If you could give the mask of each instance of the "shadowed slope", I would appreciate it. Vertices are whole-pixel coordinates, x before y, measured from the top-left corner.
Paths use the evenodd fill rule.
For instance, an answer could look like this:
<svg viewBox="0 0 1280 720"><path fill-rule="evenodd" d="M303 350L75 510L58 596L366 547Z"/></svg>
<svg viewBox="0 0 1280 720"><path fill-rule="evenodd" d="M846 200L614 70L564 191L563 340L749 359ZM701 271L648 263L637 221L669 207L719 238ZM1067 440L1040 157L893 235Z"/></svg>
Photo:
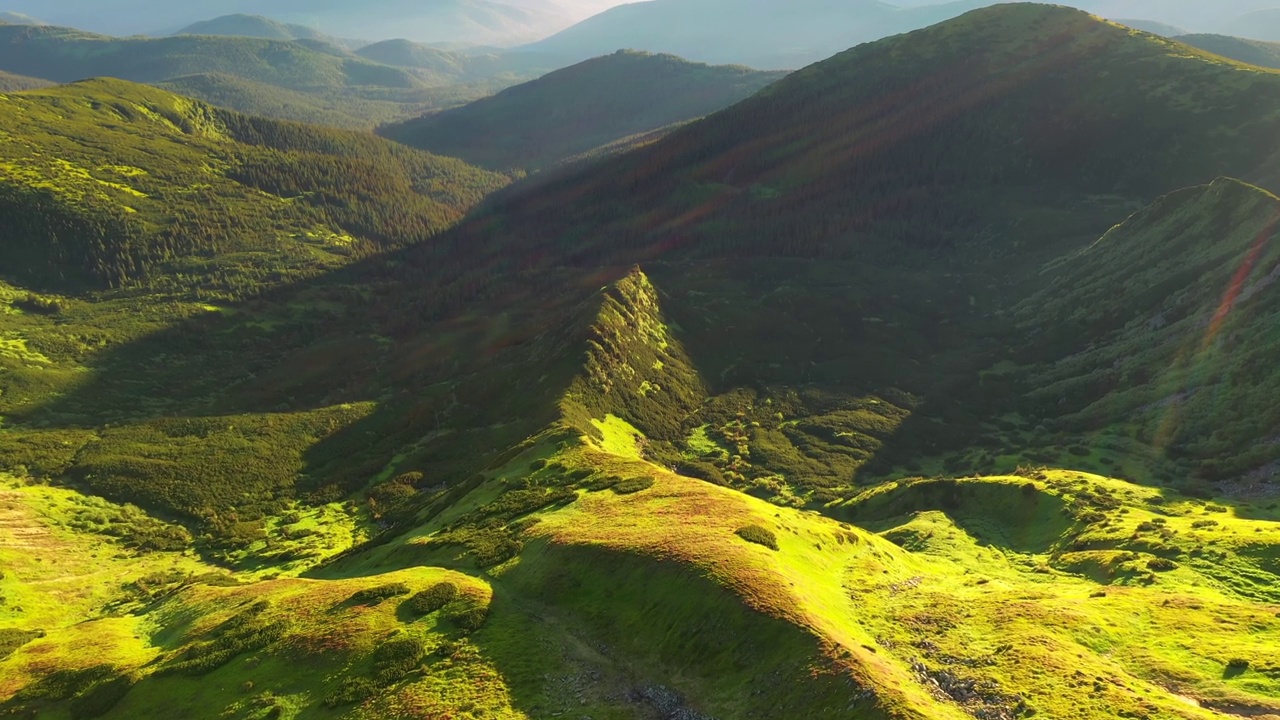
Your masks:
<svg viewBox="0 0 1280 720"><path fill-rule="evenodd" d="M709 114L750 95L782 75L734 67L713 67L684 61L674 57L631 52L619 52L564 69L468 105L382 129L381 134L410 145L496 169L518 167L536 170L626 137Z"/></svg>
<svg viewBox="0 0 1280 720"><path fill-rule="evenodd" d="M1241 62L1267 68L1280 68L1280 43L1221 35L1201 34L1180 35L1175 40L1212 53Z"/></svg>

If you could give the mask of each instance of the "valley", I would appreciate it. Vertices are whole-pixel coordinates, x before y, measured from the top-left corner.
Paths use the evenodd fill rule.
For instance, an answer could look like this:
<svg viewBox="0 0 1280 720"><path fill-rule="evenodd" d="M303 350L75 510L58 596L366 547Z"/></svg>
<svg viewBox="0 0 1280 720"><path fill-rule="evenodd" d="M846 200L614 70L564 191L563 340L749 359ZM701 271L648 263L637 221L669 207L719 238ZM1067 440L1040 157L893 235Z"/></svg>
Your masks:
<svg viewBox="0 0 1280 720"><path fill-rule="evenodd" d="M166 59L155 76L82 80L40 89L15 78L0 99L0 717L87 718L590 718L594 720L1163 718L1280 718L1280 515L1275 278L1280 277L1280 74L1248 56L1266 43L1156 36L1065 7L1018 3L979 8L927 27L856 46L788 75L624 51L574 65L459 108L369 132L264 118L241 104L185 96ZM390 41L304 66L342 86L365 65L419 79L449 52ZM75 36L93 44L180 42L302 53L298 40L233 37L126 41Z"/></svg>

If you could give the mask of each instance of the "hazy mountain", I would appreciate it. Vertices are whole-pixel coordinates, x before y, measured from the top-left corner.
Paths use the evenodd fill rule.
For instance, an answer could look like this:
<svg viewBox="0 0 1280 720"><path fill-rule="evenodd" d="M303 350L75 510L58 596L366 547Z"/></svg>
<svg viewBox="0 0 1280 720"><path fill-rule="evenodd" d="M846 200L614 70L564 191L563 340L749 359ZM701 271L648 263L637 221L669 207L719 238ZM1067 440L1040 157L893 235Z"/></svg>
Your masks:
<svg viewBox="0 0 1280 720"><path fill-rule="evenodd" d="M0 12L0 23L5 23L23 25L40 25L45 23L32 17L24 14L9 12Z"/></svg>
<svg viewBox="0 0 1280 720"><path fill-rule="evenodd" d="M50 26L0 26L0 70L63 82L104 75L145 83L179 82L174 88L243 111L293 119L330 120L345 126L366 127L475 99L549 69L547 57L516 56L502 59L435 51L442 62L434 68L406 68L377 63L316 38L294 41L207 35L185 35L162 38L117 38ZM287 91L273 97L271 87Z"/></svg>
<svg viewBox="0 0 1280 720"><path fill-rule="evenodd" d="M1126 26L1166 37L1175 37L1187 34L1186 30L1182 28L1162 22L1134 19L1116 19L1116 21Z"/></svg>
<svg viewBox="0 0 1280 720"><path fill-rule="evenodd" d="M233 14L191 24L174 34L207 35L250 37L283 40L317 40L340 46L348 46L356 42L338 40L307 26L277 22L268 18L254 15Z"/></svg>
<svg viewBox="0 0 1280 720"><path fill-rule="evenodd" d="M1221 56L1262 67L1280 68L1280 43L1220 35L1193 34L1176 37L1178 41Z"/></svg>
<svg viewBox="0 0 1280 720"><path fill-rule="evenodd" d="M781 4L773 0L653 0L615 7L535 44L528 49L578 57L598 56L623 48L673 54L699 61L717 63L738 63L761 68L795 68L823 58L856 44L927 25L955 16L981 3L967 2L905 10L877 0L854 0L850 2L815 0Z"/></svg>
<svg viewBox="0 0 1280 720"><path fill-rule="evenodd" d="M1280 197L1280 75L1061 7L1011 3L839 53L626 154L540 172L522 182L370 136L249 117L113 80L6 96L0 173L0 716L98 718L432 717L897 720L1279 717L1280 377Z"/></svg>
<svg viewBox="0 0 1280 720"><path fill-rule="evenodd" d="M1259 40L1274 41L1280 41L1280 8L1271 7L1236 17L1220 25L1217 30L1223 34Z"/></svg>
<svg viewBox="0 0 1280 720"><path fill-rule="evenodd" d="M0 92L12 92L47 87L54 84L53 82L37 78L29 77L0 71Z"/></svg>
<svg viewBox="0 0 1280 720"><path fill-rule="evenodd" d="M379 131L386 136L438 154L459 157L482 166L501 169L511 168L538 169L627 137L705 115L737 102L781 77L781 73L758 72L741 67L704 65L669 56L622 51L548 74L543 77L459 108L413 120Z"/></svg>
<svg viewBox="0 0 1280 720"><path fill-rule="evenodd" d="M379 39L403 37L422 42L463 42L471 44L511 44L540 38L574 22L600 3L550 2L539 0L379 0L373 3L353 3L346 0L277 0L268 7L245 0L200 0L186 4L163 3L152 0L120 0L107 6L85 0L61 0L53 6L34 0L18 0L9 7L18 12L30 12L54 23L111 34L172 33L193 23L227 15L265 15L277 22L304 26L332 36Z"/></svg>

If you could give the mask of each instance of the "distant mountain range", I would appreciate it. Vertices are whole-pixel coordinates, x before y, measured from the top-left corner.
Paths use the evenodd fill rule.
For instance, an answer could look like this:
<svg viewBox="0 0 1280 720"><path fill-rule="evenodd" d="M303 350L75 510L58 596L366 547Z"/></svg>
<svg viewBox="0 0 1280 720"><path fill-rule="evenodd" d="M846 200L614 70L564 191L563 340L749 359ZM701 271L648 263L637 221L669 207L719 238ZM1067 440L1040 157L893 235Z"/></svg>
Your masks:
<svg viewBox="0 0 1280 720"><path fill-rule="evenodd" d="M383 135L438 154L462 158L473 164L496 169L538 169L623 139L712 113L747 97L785 74L778 72L764 72L736 66L709 66L666 55L622 51L566 68L467 105L382 129Z"/></svg>
<svg viewBox="0 0 1280 720"><path fill-rule="evenodd" d="M1183 28L1165 23L1156 21L1137 19L1116 19L1116 22L1136 29L1167 37L1174 37L1187 34L1188 31Z"/></svg>
<svg viewBox="0 0 1280 720"><path fill-rule="evenodd" d="M1201 34L1177 36L1178 41L1221 56L1242 62L1268 68L1280 68L1280 43L1221 35Z"/></svg>
<svg viewBox="0 0 1280 720"><path fill-rule="evenodd" d="M615 7L529 46L531 50L546 51L583 59L624 48L670 53L700 61L718 63L740 63L760 68L798 68L856 45L935 24L977 8L998 4L992 0L961 0L953 2L880 2L876 0L791 0L785 3L774 0L651 0ZM1176 35L1188 32L1219 32L1265 39L1280 38L1280 10L1252 12L1269 6L1270 0L1225 0L1213 3L1185 0L1078 0L1069 4L1108 18L1140 18L1126 24L1163 35Z"/></svg>
<svg viewBox="0 0 1280 720"><path fill-rule="evenodd" d="M0 71L0 92L12 92L46 87L53 84L51 81L25 76Z"/></svg>
<svg viewBox="0 0 1280 720"><path fill-rule="evenodd" d="M0 25L0 71L66 83L89 77L110 76L142 83L172 83L171 88L235 109L263 115L353 127L367 127L472 100L558 67L559 60L545 55L463 54L417 46L395 66L369 59L317 38L293 40L205 35L118 38L61 27ZM254 21L259 30L273 26Z"/></svg>
<svg viewBox="0 0 1280 720"><path fill-rule="evenodd" d="M375 40L402 37L422 42L508 45L542 38L601 8L601 3L559 2L544 0L374 0L358 3L341 0L277 0L267 5L247 0L195 0L183 4L154 0L117 0L108 4L89 0L60 0L56 4L38 0L12 0L8 8L17 13L32 13L50 22L112 34L169 34L184 28L189 31L192 24L228 15L265 14L281 24L302 26L327 35Z"/></svg>

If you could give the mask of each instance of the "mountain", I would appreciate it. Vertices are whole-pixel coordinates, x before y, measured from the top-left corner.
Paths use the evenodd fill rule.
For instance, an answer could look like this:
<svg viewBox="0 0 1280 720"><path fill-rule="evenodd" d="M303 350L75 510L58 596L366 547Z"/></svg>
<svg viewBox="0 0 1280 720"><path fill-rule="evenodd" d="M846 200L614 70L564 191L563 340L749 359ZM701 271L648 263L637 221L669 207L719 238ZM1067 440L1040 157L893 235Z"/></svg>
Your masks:
<svg viewBox="0 0 1280 720"><path fill-rule="evenodd" d="M703 65L671 56L621 51L558 71L459 108L431 115L379 130L384 136L439 154L461 158L484 167L536 170L621 139L702 116L737 102L783 76L740 67Z"/></svg>
<svg viewBox="0 0 1280 720"><path fill-rule="evenodd" d="M302 25L283 23L261 16L253 15L233 14L191 24L180 30L174 35L207 35L249 37L291 41L296 40L317 40L340 46L347 45L351 41L339 41L312 28Z"/></svg>
<svg viewBox="0 0 1280 720"><path fill-rule="evenodd" d="M9 12L0 12L0 23L14 24L19 25L41 25L46 23L44 23L30 16L24 14Z"/></svg>
<svg viewBox="0 0 1280 720"><path fill-rule="evenodd" d="M1280 41L1280 8L1271 7L1235 17L1220 25L1218 29L1222 34L1267 41Z"/></svg>
<svg viewBox="0 0 1280 720"><path fill-rule="evenodd" d="M180 4L141 0L120 0L107 7L85 0L63 0L54 6L35 0L16 0L9 6L13 11L36 14L52 23L84 28L103 33L121 35L148 33L169 34L194 23L225 16L266 15L279 23L304 26L332 36L379 39L402 37L421 42L464 42L468 44L509 45L541 38L584 17L584 8L541 0L513 0L507 3L490 0L379 0L359 5L335 0L277 0L268 7L246 0L203 0ZM244 25L244 19L236 19L231 25Z"/></svg>
<svg viewBox="0 0 1280 720"><path fill-rule="evenodd" d="M1156 21L1133 19L1117 19L1116 21L1123 25L1154 34L1172 38L1189 34L1185 29L1165 23Z"/></svg>
<svg viewBox="0 0 1280 720"><path fill-rule="evenodd" d="M503 185L505 179L450 159L438 158L362 134L326 130L241 116L158 90L115 80L95 80L4 97L14 111L6 132L22 140L5 144L4 187L6 224L29 239L5 244L6 274L33 283L64 282L73 285L120 287L140 283L172 284L163 276L177 272L191 280L207 272L231 282L237 273L235 257L249 262L240 270L253 275L253 256L278 254L273 272L283 277L343 262L343 257L425 239L455 220L487 190ZM420 217L400 227L385 216L384 202ZM348 197L349 211L337 214L317 202L321 196ZM455 188L434 190L422 185L432 177L455 177ZM311 198L282 211L280 196L298 199L310 192ZM198 194L189 191L194 172L202 180ZM329 238L312 247L302 237ZM379 183L382 190L375 198L368 184ZM299 235L282 234L290 222ZM203 168L193 158L207 158Z"/></svg>
<svg viewBox="0 0 1280 720"><path fill-rule="evenodd" d="M781 6L772 0L654 0L617 6L526 48L530 50L581 58L595 57L624 48L671 54L703 62L737 64L766 69L781 69L801 67L857 44L943 21L985 3L975 0L905 9L875 0L836 2L829 0L806 0Z"/></svg>
<svg viewBox="0 0 1280 720"><path fill-rule="evenodd" d="M0 92L12 92L47 87L55 83L41 79L12 74L0 71Z"/></svg>
<svg viewBox="0 0 1280 720"><path fill-rule="evenodd" d="M1280 76L1059 6L1007 4L843 52L628 154L550 170L498 190L501 178L369 137L224 114L158 91L111 83L4 97L21 105L1 167L15 186L57 195L58 205L12 204L40 233L6 220L10 248L59 262L3 262L0 362L0 565L0 714L64 717L308 717L1014 718L1209 718L1276 716L1280 552L1274 363L1280 158L1269 143L1280 121ZM62 251L169 250L143 279L77 285L57 276ZM272 272L298 243L342 246L342 232L365 238L360 260L335 259L333 272ZM152 239L243 217L208 253ZM427 220L416 194L455 208L418 241L399 246L401 224Z"/></svg>
<svg viewBox="0 0 1280 720"><path fill-rule="evenodd" d="M143 83L178 83L173 87L235 109L289 119L319 120L352 127L371 127L375 124L470 100L546 70L529 57L501 61L440 52L449 62L434 70L396 67L374 62L317 39L288 41L257 38L190 35L160 38L117 38L58 27L0 26L0 70L65 82L105 75Z"/></svg>
<svg viewBox="0 0 1280 720"><path fill-rule="evenodd" d="M1280 68L1280 43L1276 43L1222 35L1184 35L1176 38L1178 41L1224 57L1262 67L1273 68Z"/></svg>

